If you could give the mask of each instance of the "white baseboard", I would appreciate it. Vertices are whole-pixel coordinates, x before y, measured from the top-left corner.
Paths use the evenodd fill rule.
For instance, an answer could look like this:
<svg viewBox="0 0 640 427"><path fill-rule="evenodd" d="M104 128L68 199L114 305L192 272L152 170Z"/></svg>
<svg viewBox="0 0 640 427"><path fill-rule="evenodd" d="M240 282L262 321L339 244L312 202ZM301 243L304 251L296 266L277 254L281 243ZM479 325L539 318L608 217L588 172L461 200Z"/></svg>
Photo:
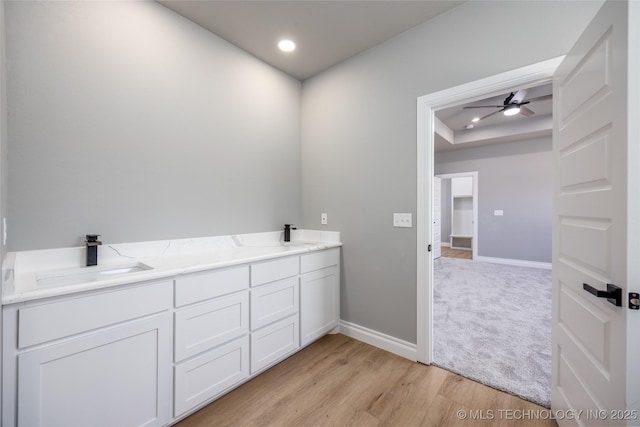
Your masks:
<svg viewBox="0 0 640 427"><path fill-rule="evenodd" d="M450 242L441 242L441 247L450 247Z"/></svg>
<svg viewBox="0 0 640 427"><path fill-rule="evenodd" d="M340 320L340 332L345 335L355 339L385 350L405 358L413 361L417 361L417 347L416 345L365 327L342 320Z"/></svg>
<svg viewBox="0 0 640 427"><path fill-rule="evenodd" d="M516 266L537 268L544 269L552 269L552 263L541 262L522 260L502 258L489 257L483 256L474 256L474 261L486 262L491 263L510 265Z"/></svg>

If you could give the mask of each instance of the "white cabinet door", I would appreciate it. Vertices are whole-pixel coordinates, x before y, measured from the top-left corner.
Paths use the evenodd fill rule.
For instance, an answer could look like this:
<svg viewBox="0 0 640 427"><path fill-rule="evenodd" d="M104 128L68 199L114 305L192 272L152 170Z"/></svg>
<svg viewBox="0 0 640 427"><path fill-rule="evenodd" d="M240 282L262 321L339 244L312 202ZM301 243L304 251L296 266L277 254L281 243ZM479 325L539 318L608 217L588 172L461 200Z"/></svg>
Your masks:
<svg viewBox="0 0 640 427"><path fill-rule="evenodd" d="M463 177L455 177L451 179L451 193L452 197L467 197L473 195L473 177L467 176Z"/></svg>
<svg viewBox="0 0 640 427"><path fill-rule="evenodd" d="M338 324L339 312L339 305L338 268L334 266L303 275L300 280L300 289L301 345L306 345L326 334Z"/></svg>
<svg viewBox="0 0 640 427"><path fill-rule="evenodd" d="M171 316L167 313L113 328L39 349L22 353L18 357L18 426L106 427L121 426L162 426L170 420L171 384Z"/></svg>

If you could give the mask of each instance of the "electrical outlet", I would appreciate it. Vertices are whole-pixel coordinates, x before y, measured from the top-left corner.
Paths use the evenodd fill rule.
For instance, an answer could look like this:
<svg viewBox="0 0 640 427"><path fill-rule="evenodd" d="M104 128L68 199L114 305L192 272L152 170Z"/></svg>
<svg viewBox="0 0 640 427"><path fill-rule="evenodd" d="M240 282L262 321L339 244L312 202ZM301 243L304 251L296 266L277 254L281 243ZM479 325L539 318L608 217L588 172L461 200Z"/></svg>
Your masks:
<svg viewBox="0 0 640 427"><path fill-rule="evenodd" d="M327 213L322 213L321 216L321 224L323 225L327 225L328 223L328 218Z"/></svg>
<svg viewBox="0 0 640 427"><path fill-rule="evenodd" d="M396 227L400 227L411 228L412 226L412 214L410 213L394 213L393 216L393 226Z"/></svg>

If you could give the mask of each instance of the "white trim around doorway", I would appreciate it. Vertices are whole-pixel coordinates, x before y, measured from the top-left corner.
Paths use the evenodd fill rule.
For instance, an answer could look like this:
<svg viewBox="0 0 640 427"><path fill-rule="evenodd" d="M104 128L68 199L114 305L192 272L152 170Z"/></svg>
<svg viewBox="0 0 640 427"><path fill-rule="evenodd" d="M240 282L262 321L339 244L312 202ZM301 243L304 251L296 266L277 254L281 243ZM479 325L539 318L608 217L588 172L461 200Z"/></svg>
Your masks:
<svg viewBox="0 0 640 427"><path fill-rule="evenodd" d="M445 108L490 97L515 88L524 88L536 86L550 81L557 67L564 57L562 56L541 62L441 91L419 97L417 101L417 214L416 218L417 248L417 361L430 364L432 360L433 348L432 342L433 282L432 259L428 247L432 243L432 211L430 207L432 196L432 184L434 173L433 151L434 147L434 111Z"/></svg>

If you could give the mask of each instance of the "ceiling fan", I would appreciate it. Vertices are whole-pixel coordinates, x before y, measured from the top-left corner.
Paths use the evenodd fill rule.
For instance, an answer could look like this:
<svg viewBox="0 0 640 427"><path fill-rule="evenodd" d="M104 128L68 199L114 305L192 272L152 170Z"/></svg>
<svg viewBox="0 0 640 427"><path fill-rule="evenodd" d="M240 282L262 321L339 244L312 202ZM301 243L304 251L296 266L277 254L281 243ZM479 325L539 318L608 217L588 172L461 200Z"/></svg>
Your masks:
<svg viewBox="0 0 640 427"><path fill-rule="evenodd" d="M505 116L511 116L519 114L528 117L536 113L523 105L533 102L547 100L552 98L552 95L547 95L531 98L525 101L524 99L529 89L524 89L516 92L511 92L505 99L502 105L465 106L463 109L481 108L500 108L498 110L479 118L479 121L487 118L498 113L503 112Z"/></svg>

